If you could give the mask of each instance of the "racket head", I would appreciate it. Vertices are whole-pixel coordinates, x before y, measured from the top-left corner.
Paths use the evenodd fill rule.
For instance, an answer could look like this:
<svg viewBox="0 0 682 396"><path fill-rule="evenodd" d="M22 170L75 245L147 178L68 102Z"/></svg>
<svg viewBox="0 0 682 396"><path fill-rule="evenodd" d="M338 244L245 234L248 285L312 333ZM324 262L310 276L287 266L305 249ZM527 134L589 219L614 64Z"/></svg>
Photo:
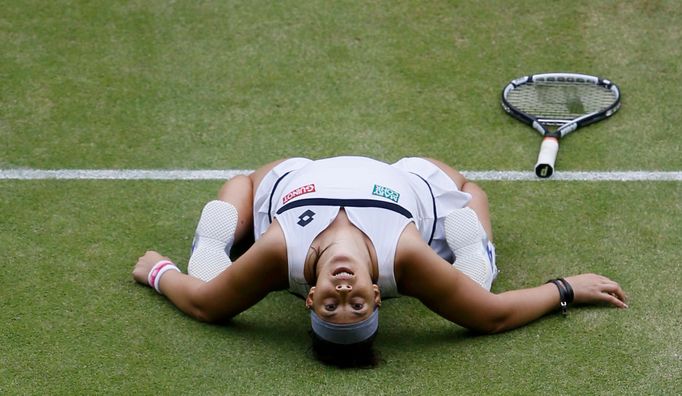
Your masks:
<svg viewBox="0 0 682 396"><path fill-rule="evenodd" d="M509 82L502 91L502 107L511 116L531 126L544 136L553 136L560 138L579 128L611 116L620 108L620 91L618 86L609 80L587 74L569 73L543 73L520 77Z"/></svg>
<svg viewBox="0 0 682 396"><path fill-rule="evenodd" d="M509 82L502 91L502 107L508 114L520 121L531 126L544 137L535 167L535 174L541 178L550 177L554 172L554 166L558 151L559 139L583 126L608 118L620 108L620 91L618 86L609 80L587 74L571 73L543 73L520 77Z"/></svg>

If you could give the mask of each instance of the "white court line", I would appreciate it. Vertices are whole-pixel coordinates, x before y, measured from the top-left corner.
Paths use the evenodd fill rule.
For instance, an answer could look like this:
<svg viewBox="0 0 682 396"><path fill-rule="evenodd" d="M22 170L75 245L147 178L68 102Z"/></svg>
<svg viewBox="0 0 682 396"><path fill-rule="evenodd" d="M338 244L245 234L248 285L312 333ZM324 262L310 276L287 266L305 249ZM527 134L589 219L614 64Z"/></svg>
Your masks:
<svg viewBox="0 0 682 396"><path fill-rule="evenodd" d="M241 174L249 174L252 170L152 170L130 169L115 170L113 169L72 169L50 170L16 169L10 169L6 170L0 170L0 179L25 180L44 180L48 179L71 180L225 180Z"/></svg>
<svg viewBox="0 0 682 396"><path fill-rule="evenodd" d="M119 170L111 169L71 169L49 170L21 169L0 169L0 180L48 180L52 179L65 180L226 180L237 175L248 174L252 170L159 170L123 169ZM682 172L644 171L619 171L585 172L557 171L550 179L540 179L530 171L461 171L469 180L486 181L585 181L682 181Z"/></svg>

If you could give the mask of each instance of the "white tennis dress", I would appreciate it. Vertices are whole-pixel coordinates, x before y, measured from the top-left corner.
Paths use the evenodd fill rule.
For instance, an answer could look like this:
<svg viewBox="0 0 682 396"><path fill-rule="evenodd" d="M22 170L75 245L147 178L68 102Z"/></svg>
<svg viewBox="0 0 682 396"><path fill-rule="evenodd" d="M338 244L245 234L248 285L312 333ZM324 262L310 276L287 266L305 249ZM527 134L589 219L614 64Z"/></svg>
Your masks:
<svg viewBox="0 0 682 396"><path fill-rule="evenodd" d="M267 174L258 188L254 201L254 235L258 239L276 217L286 238L289 270L289 290L297 295L306 296L310 288L303 274L304 262L313 241L336 217L340 209L344 208L349 220L368 236L376 251L378 262L378 284L383 298L396 297L398 292L394 274L394 258L399 237L408 223L414 222L422 237L442 257L450 262L455 258L447 245L443 229L443 220L450 211L464 207L471 198L469 194L458 191L454 182L431 162L418 158L406 158L392 165L364 157L336 157L317 161L301 158L296 158L284 161Z"/></svg>

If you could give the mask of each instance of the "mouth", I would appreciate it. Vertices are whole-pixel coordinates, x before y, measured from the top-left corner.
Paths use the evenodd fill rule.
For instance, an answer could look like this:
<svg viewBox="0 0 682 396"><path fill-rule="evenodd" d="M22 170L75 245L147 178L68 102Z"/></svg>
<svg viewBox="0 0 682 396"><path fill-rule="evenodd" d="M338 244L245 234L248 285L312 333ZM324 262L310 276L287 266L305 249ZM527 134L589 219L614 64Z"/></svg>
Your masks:
<svg viewBox="0 0 682 396"><path fill-rule="evenodd" d="M353 271L346 267L337 267L332 273L332 275L335 279L346 280L354 278L355 276Z"/></svg>

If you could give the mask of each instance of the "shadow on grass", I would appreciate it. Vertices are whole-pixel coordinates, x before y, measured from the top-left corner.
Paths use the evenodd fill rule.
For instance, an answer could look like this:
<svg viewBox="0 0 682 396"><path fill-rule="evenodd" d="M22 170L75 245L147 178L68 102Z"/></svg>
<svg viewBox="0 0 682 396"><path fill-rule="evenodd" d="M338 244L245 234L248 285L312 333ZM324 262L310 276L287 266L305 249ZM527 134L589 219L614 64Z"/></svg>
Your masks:
<svg viewBox="0 0 682 396"><path fill-rule="evenodd" d="M269 296L256 306L228 321L209 326L222 337L229 337L235 342L247 344L268 351L279 351L283 353L309 354L311 342L309 335L310 323L308 312L301 306L303 301L282 291ZM391 301L384 306L380 321L379 333L374 345L380 350L394 354L404 350L438 351L445 346L451 347L484 337L447 321L427 309L417 301L406 298Z"/></svg>

